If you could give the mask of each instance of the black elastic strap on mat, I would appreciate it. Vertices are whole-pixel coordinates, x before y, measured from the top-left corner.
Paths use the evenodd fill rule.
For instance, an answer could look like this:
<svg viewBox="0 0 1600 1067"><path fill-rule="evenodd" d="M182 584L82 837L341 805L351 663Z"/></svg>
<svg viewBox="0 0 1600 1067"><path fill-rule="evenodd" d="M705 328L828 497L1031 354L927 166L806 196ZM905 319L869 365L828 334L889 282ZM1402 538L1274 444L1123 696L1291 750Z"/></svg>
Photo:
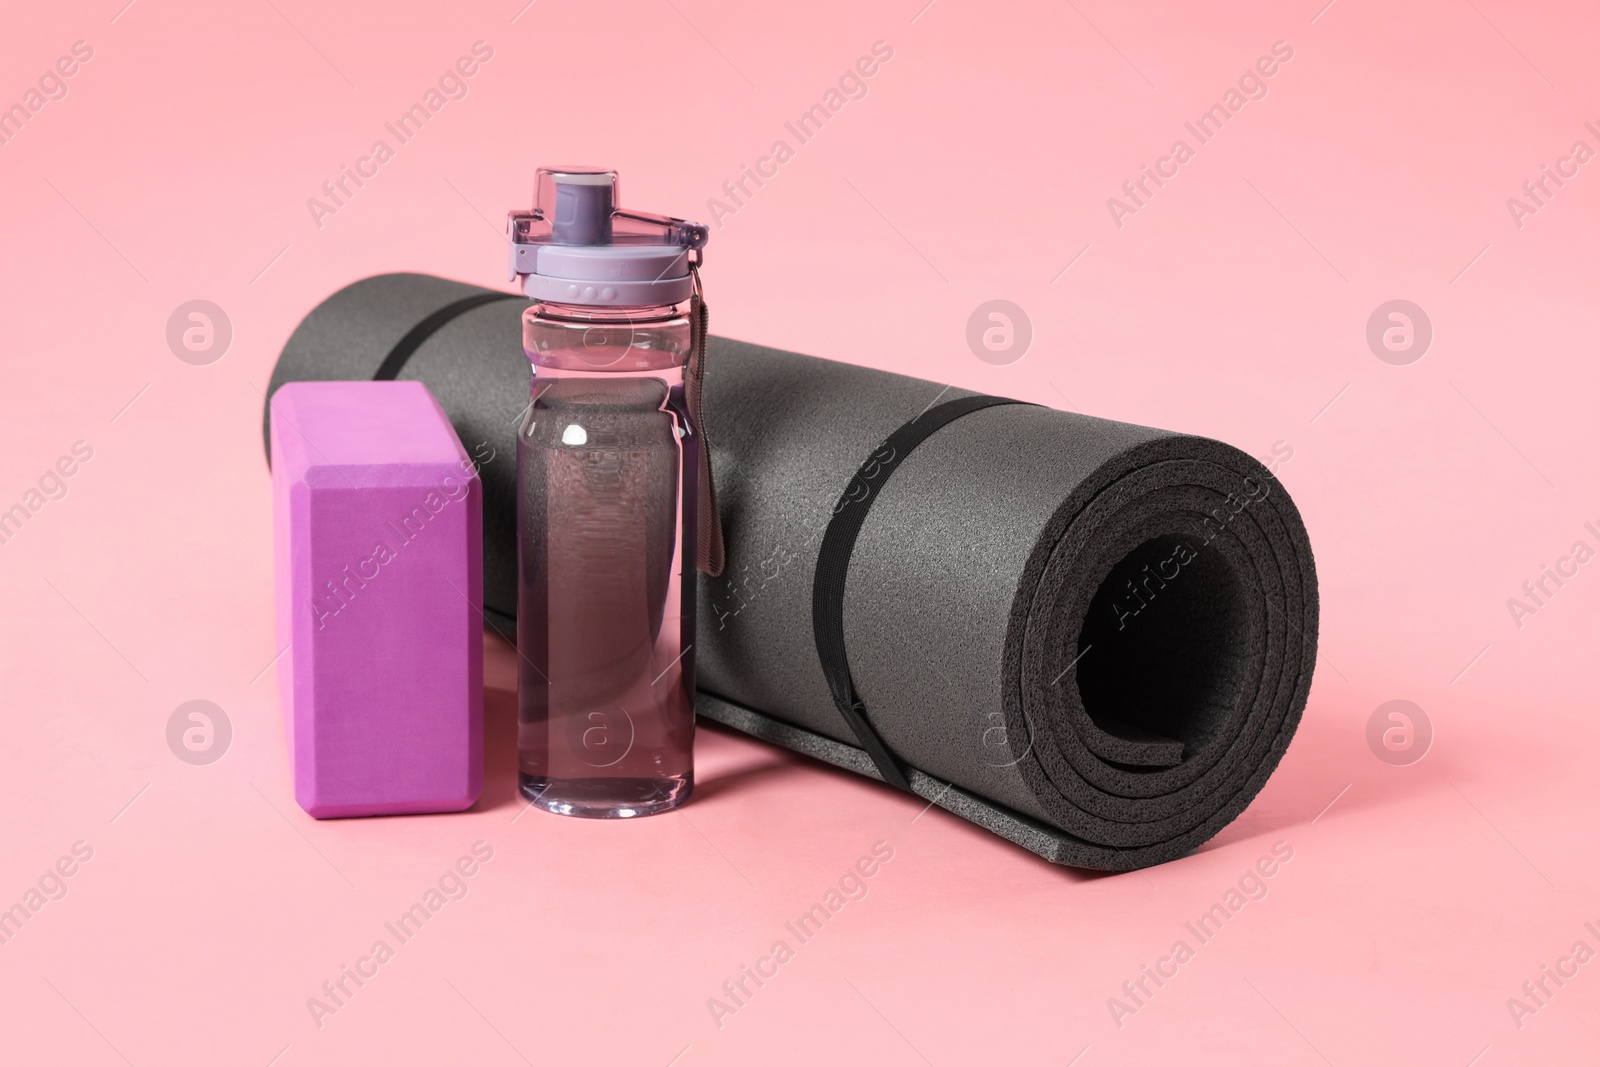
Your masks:
<svg viewBox="0 0 1600 1067"><path fill-rule="evenodd" d="M395 379L408 360L432 335L449 322L467 312L483 305L505 299L519 299L521 294L501 292L475 294L444 306L421 321L400 339L384 359L372 377L379 381Z"/></svg>
<svg viewBox="0 0 1600 1067"><path fill-rule="evenodd" d="M864 462L840 498L824 534L818 556L813 589L813 627L819 659L837 707L886 782L910 792L910 783L903 769L866 717L865 709L853 685L844 640L844 594L849 563L857 539L874 500L894 470L912 450L943 426L972 412L990 407L1021 402L993 396L973 396L953 400L929 409L896 430Z"/></svg>

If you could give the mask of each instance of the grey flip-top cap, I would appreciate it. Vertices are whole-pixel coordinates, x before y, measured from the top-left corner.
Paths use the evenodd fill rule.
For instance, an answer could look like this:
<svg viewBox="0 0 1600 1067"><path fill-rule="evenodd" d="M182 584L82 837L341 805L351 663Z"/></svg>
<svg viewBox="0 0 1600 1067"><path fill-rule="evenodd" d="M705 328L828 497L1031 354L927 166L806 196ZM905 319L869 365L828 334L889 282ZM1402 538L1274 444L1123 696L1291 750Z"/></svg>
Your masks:
<svg viewBox="0 0 1600 1067"><path fill-rule="evenodd" d="M709 236L706 226L685 220L620 209L615 170L574 166L540 168L534 211L513 211L510 216L510 273L528 297L542 301L597 307L654 307L688 300L693 288L692 269Z"/></svg>

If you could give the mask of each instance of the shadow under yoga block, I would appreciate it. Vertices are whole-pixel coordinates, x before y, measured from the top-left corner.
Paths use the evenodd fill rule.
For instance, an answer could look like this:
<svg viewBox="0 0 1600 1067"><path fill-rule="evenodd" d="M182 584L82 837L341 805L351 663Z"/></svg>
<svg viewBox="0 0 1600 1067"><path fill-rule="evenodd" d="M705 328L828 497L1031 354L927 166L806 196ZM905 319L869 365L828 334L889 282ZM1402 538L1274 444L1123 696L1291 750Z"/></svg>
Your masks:
<svg viewBox="0 0 1600 1067"><path fill-rule="evenodd" d="M416 381L291 383L273 395L270 414L278 639L280 688L297 803L315 818L458 811L473 805L482 787L482 504L479 478L449 421L428 388Z"/></svg>

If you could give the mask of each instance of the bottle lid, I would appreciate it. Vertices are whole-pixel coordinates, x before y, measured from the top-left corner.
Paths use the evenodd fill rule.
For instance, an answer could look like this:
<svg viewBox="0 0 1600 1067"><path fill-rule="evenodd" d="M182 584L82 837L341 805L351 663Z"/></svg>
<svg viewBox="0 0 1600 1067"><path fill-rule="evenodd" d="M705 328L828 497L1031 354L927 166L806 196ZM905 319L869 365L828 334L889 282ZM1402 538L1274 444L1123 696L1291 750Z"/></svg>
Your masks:
<svg viewBox="0 0 1600 1067"><path fill-rule="evenodd" d="M541 167L537 173L534 209L509 212L510 276L531 299L576 305L630 307L666 305L688 299L693 288L690 268L698 265L710 233L705 225L675 218L620 209L617 172L613 170L581 166Z"/></svg>

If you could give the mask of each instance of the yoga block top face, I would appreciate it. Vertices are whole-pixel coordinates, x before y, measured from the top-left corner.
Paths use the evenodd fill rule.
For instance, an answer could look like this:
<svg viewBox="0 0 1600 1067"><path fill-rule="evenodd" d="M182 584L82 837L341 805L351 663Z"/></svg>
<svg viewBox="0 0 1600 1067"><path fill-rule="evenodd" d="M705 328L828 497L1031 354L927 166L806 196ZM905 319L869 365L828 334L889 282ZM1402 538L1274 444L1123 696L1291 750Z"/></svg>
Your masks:
<svg viewBox="0 0 1600 1067"><path fill-rule="evenodd" d="M476 801L482 786L481 488L475 468L428 387L413 381L291 383L273 394L270 413L277 613L279 683L297 802L317 818L464 810Z"/></svg>

